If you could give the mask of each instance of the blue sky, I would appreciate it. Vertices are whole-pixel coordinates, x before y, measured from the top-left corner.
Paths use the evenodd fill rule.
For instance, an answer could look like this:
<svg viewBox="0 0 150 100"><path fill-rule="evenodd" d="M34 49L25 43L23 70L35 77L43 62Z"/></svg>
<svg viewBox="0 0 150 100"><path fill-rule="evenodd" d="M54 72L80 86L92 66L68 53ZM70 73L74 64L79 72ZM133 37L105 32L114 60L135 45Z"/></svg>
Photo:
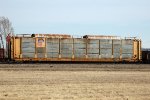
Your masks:
<svg viewBox="0 0 150 100"><path fill-rule="evenodd" d="M139 37L142 39L143 43L143 47L145 47L150 48L150 0L0 0L1 5L0 8L0 16L5 16L9 18L13 25L16 34L39 33L57 33L68 34L77 36L81 36L86 34L103 35L114 35L124 37Z"/></svg>

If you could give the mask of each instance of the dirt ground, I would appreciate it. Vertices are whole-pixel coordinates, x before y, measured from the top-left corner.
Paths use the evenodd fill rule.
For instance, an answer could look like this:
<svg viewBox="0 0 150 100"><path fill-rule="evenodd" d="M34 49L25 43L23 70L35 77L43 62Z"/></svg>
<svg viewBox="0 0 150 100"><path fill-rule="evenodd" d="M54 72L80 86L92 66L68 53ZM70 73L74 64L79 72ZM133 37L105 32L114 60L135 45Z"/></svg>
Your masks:
<svg viewBox="0 0 150 100"><path fill-rule="evenodd" d="M150 65L138 64L0 64L0 100L150 100Z"/></svg>

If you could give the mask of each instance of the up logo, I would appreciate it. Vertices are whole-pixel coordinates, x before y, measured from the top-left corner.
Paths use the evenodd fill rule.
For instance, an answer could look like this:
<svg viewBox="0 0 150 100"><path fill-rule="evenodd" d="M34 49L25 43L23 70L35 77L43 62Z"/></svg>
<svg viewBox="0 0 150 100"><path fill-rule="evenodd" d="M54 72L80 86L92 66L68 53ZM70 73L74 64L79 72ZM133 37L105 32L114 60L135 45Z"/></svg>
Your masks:
<svg viewBox="0 0 150 100"><path fill-rule="evenodd" d="M37 42L36 43L37 45L35 46L40 47L45 47L45 39L43 38L37 38Z"/></svg>

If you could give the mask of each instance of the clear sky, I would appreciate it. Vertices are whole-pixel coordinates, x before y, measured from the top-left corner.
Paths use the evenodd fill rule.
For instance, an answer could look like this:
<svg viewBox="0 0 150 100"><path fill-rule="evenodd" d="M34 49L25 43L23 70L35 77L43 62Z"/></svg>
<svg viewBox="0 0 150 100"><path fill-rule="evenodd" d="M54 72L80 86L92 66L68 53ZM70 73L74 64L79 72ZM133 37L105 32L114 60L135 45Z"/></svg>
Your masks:
<svg viewBox="0 0 150 100"><path fill-rule="evenodd" d="M77 36L81 36L86 34L103 35L114 35L124 37L137 37L142 39L143 43L143 47L147 47L150 48L150 0L0 0L0 16L4 16L9 18L13 25L15 32L15 34L40 33L57 33L68 34Z"/></svg>

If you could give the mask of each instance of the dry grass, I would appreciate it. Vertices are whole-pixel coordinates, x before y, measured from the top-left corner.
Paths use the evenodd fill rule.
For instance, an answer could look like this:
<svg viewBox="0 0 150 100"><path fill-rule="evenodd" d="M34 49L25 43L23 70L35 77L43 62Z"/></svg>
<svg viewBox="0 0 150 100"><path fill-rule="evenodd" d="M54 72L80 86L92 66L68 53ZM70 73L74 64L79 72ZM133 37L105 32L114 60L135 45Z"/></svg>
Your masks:
<svg viewBox="0 0 150 100"><path fill-rule="evenodd" d="M139 65L137 64L133 65L129 65L99 64L33 64L0 64L0 100L150 100L150 65Z"/></svg>

